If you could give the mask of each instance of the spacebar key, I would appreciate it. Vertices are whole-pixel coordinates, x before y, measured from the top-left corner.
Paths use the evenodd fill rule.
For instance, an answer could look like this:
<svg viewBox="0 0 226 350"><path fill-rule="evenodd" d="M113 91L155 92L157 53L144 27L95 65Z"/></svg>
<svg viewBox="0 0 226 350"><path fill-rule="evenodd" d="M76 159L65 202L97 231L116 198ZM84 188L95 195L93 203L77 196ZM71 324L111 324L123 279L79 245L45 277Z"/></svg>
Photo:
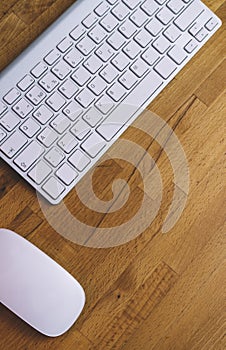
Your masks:
<svg viewBox="0 0 226 350"><path fill-rule="evenodd" d="M120 130L124 125L126 125L131 118L154 93L161 86L163 82L159 75L152 71L139 83L136 87L121 103L103 122L96 130L102 136L109 142Z"/></svg>

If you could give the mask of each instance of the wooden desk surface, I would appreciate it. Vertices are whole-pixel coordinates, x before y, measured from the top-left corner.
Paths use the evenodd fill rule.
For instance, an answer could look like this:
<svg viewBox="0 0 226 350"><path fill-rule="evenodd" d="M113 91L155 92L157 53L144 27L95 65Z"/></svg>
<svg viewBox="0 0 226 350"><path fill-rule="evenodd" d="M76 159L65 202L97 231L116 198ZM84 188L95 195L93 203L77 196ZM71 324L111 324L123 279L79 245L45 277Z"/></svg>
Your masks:
<svg viewBox="0 0 226 350"><path fill-rule="evenodd" d="M45 219L40 209L34 190L0 159L0 226L15 230L42 249L77 278L85 288L87 301L84 311L76 324L65 335L54 339L43 336L31 328L0 304L0 350L15 349L69 349L86 350L90 349L157 350L222 350L226 348L225 327L225 250L225 178L224 174L225 154L226 117L225 98L226 66L225 58L226 38L224 25L217 33L150 106L150 110L162 117L174 130L180 140L188 159L191 179L190 190L186 207L180 219L171 231L165 235L161 233L161 226L168 211L172 196L173 185L170 165L157 143L152 140L143 140L131 129L126 133L126 137L145 144L157 164L163 177L164 191L160 212L150 227L136 239L122 246L106 249L92 249L73 244L54 231ZM0 5L0 71L10 62L73 2L73 0L1 0ZM136 171L132 176L130 167L125 164L120 166L113 161L107 168L125 177L136 195ZM226 23L226 0L205 0L205 3ZM67 201L74 216L79 210L79 204L74 192ZM105 171L99 185L106 178ZM139 197L132 202L139 204ZM107 223L108 215L102 218ZM106 195L110 193L110 183Z"/></svg>

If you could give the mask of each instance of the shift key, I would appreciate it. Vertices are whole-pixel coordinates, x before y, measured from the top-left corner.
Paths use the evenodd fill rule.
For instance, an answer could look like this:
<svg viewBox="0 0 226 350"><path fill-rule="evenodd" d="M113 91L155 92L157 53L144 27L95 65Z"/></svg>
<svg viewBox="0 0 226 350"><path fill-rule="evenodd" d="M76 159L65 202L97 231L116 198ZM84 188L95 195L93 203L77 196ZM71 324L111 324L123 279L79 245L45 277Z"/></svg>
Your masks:
<svg viewBox="0 0 226 350"><path fill-rule="evenodd" d="M14 162L18 167L24 171L26 171L31 165L35 163L36 160L40 158L40 157L44 152L44 151L43 147L39 145L36 141L34 141L30 143L27 148L23 150L17 158L15 158Z"/></svg>
<svg viewBox="0 0 226 350"><path fill-rule="evenodd" d="M186 8L186 10L182 12L180 16L174 21L175 25L183 31L185 31L190 25L193 21L197 19L204 10L205 9L203 5L198 1L194 1L191 5Z"/></svg>

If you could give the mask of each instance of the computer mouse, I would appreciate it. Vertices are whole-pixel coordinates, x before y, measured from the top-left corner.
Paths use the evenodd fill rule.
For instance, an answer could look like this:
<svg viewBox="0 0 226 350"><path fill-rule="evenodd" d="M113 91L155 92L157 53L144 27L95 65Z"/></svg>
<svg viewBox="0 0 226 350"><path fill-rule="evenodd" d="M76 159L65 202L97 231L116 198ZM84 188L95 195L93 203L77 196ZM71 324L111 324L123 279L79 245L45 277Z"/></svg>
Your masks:
<svg viewBox="0 0 226 350"><path fill-rule="evenodd" d="M72 326L79 316L85 304L85 294L83 289L76 279L58 264L43 252L23 237L7 229L0 229L0 302L22 319L34 328L43 334L52 337L60 336L64 333Z"/></svg>

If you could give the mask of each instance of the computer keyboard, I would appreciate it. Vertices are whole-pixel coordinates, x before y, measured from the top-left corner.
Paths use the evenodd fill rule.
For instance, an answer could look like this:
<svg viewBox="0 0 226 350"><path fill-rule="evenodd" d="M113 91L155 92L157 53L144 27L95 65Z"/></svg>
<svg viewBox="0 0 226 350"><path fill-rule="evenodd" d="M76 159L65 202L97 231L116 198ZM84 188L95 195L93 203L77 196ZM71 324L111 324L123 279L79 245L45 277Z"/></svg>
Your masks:
<svg viewBox="0 0 226 350"><path fill-rule="evenodd" d="M221 25L220 19L199 0L105 0L78 0L13 62L0 74L0 153L2 158L52 204L58 204L136 118L178 73L209 39ZM121 104L128 106L125 113L120 113Z"/></svg>

